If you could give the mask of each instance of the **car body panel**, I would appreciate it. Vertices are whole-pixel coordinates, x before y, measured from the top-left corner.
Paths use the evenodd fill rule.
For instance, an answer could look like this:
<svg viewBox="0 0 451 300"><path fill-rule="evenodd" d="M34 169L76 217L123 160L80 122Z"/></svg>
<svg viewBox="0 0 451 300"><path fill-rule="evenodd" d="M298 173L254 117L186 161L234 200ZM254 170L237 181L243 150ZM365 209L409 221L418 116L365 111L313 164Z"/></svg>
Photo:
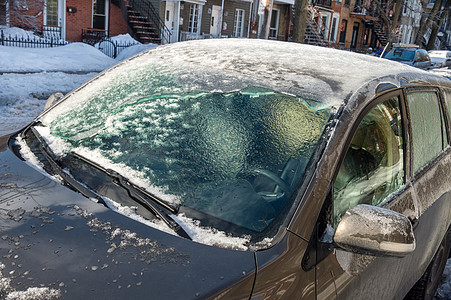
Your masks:
<svg viewBox="0 0 451 300"><path fill-rule="evenodd" d="M275 246L269 249L256 252L257 262L258 266L257 277L251 299L273 299L277 298L288 299L315 299L315 274L314 269L305 272L302 267L302 260L308 245L306 241L290 232L286 232L283 239Z"/></svg>
<svg viewBox="0 0 451 300"><path fill-rule="evenodd" d="M104 299L125 299L132 293L136 298L157 297L163 299L176 299L181 297L180 291L184 290L183 299L205 298L236 284L242 286L234 292L245 298L250 297L255 271L255 261L253 252L237 251L203 245L165 233L128 218L86 198L37 171L19 159L3 144L0 156L0 201L2 224L0 244L1 263L5 264L2 271L3 277L9 278L11 287L23 292L32 287L58 289L65 299L97 298Z"/></svg>

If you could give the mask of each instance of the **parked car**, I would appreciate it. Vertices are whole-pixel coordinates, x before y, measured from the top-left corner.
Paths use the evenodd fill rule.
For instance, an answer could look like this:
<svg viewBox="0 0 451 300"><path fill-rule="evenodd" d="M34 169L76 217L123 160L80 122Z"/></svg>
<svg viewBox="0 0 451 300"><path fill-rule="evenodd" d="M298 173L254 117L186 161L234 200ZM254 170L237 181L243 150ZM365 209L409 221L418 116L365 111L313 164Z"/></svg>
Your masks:
<svg viewBox="0 0 451 300"><path fill-rule="evenodd" d="M0 145L0 207L1 223L0 256L2 280L1 296L31 292L44 298L85 299L398 299L412 295L432 297L450 253L451 231L451 131L451 82L447 79L387 60L320 47L265 40L211 39L160 46L119 63L57 101L25 128L3 139Z"/></svg>
<svg viewBox="0 0 451 300"><path fill-rule="evenodd" d="M392 48L384 57L384 58L395 61L412 66L422 69L428 69L432 67L431 59L427 51L423 49L420 49L418 45L395 44Z"/></svg>
<svg viewBox="0 0 451 300"><path fill-rule="evenodd" d="M451 51L445 50L432 50L428 52L431 59L432 65L434 67L440 68L445 67L450 67L451 65Z"/></svg>

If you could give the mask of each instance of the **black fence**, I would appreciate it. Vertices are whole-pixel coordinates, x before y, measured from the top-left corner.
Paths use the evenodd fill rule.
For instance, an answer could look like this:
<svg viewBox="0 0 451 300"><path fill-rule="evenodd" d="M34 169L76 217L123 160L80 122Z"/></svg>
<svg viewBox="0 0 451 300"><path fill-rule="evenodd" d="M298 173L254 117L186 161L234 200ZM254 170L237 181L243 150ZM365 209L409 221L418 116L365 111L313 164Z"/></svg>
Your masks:
<svg viewBox="0 0 451 300"><path fill-rule="evenodd" d="M94 46L95 47L106 55L113 58L116 58L119 53L126 48L136 45L141 44L138 42L120 42L112 40L110 38L106 38L96 43Z"/></svg>
<svg viewBox="0 0 451 300"><path fill-rule="evenodd" d="M57 38L49 37L51 38L42 38L37 36L33 37L13 36L5 35L2 29L0 32L0 45L3 46L24 47L27 48L46 48L66 45L68 42L64 40Z"/></svg>
<svg viewBox="0 0 451 300"><path fill-rule="evenodd" d="M55 34L46 34L50 38L41 37L37 36L33 37L13 36L4 34L3 30L0 30L0 46L22 47L25 48L46 48L62 46L69 44L69 42L59 38L55 38L52 36L58 36L58 31L52 32ZM96 48L102 52L106 55L112 58L116 58L119 53L126 48L135 45L139 44L139 42L115 41L109 38L105 38L92 45Z"/></svg>

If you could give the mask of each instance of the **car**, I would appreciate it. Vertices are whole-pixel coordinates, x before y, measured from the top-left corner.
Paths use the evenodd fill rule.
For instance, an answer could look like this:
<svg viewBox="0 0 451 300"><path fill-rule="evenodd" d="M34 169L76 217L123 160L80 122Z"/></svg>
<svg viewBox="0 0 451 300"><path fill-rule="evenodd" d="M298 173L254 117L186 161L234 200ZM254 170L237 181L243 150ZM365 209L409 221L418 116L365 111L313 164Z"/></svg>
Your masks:
<svg viewBox="0 0 451 300"><path fill-rule="evenodd" d="M431 59L427 51L423 49L420 49L418 45L402 44L394 44L392 49L384 56L384 58L395 61L412 66L422 69L428 69L432 67Z"/></svg>
<svg viewBox="0 0 451 300"><path fill-rule="evenodd" d="M34 294L46 299L213 299L400 299L414 295L429 299L434 293L450 253L451 231L451 127L451 81L412 67L370 56L327 48L278 41L235 39L211 39L163 45L144 52L117 64L63 97L51 97L45 111L24 128L0 140L0 200L2 297Z"/></svg>
<svg viewBox="0 0 451 300"><path fill-rule="evenodd" d="M451 51L445 50L430 50L432 51L428 51L433 67L439 68L446 67L450 67L451 65Z"/></svg>

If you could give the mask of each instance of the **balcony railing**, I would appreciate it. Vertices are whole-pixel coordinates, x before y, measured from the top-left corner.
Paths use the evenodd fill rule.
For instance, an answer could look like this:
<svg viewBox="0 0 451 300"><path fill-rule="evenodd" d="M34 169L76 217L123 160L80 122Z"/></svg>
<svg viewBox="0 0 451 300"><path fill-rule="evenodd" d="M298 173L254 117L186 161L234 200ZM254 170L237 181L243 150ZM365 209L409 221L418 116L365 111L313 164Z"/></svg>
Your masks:
<svg viewBox="0 0 451 300"><path fill-rule="evenodd" d="M332 5L332 0L316 0L315 2L314 0L314 5L319 6L330 8Z"/></svg>

